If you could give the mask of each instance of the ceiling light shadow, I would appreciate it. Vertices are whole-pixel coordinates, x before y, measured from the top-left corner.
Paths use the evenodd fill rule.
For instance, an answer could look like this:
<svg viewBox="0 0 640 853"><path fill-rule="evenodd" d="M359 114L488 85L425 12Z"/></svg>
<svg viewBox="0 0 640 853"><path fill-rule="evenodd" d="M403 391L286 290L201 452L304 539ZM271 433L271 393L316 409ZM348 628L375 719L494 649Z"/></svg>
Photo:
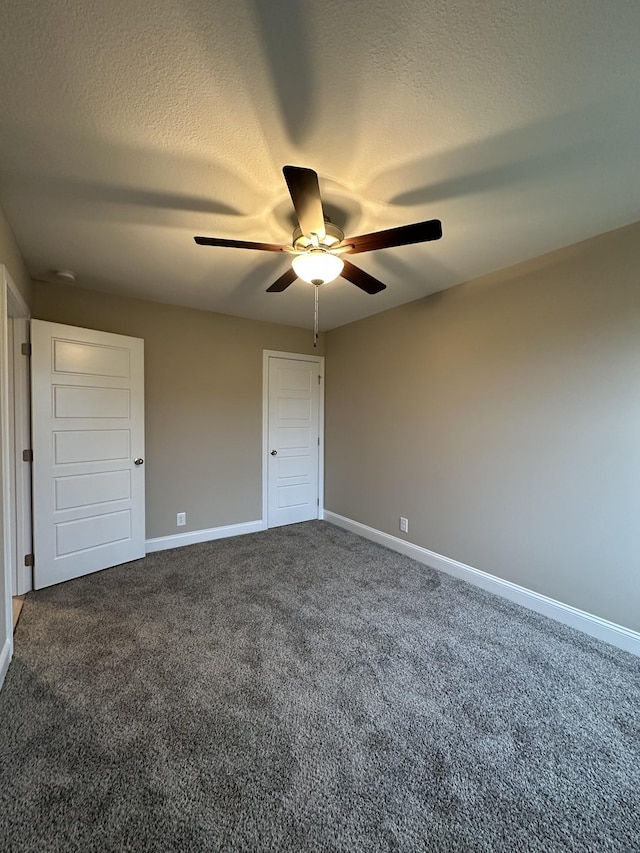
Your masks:
<svg viewBox="0 0 640 853"><path fill-rule="evenodd" d="M377 175L367 188L367 194L386 200L389 204L401 206L419 206L536 181L596 167L604 156L616 156L616 148L620 156L631 157L628 128L620 127L620 101L595 105L517 128L477 142L409 163ZM427 182L415 187L417 174L429 177ZM407 187L399 193L397 187Z"/></svg>
<svg viewBox="0 0 640 853"><path fill-rule="evenodd" d="M11 178L6 185L19 188L23 191L51 202L78 203L94 208L112 205L122 208L145 208L144 221L157 221L165 211L178 211L188 213L199 213L229 216L242 216L241 211L229 204L212 199L181 193L172 193L69 177L29 176ZM129 220L138 220L142 217L125 217Z"/></svg>
<svg viewBox="0 0 640 853"><path fill-rule="evenodd" d="M43 166L27 171L14 170L0 175L0 189L8 208L14 203L24 206L25 202L55 208L71 207L93 221L141 223L188 227L199 231L220 226L216 217L250 217L259 214L265 203L265 196L259 189L219 162L186 154L143 149L108 143L97 139L78 139L77 135L69 135L52 142L44 137L28 138L28 145L38 147L37 162ZM71 161L61 161L58 153L61 148L84 151L83 155ZM18 132L14 144L21 143Z"/></svg>
<svg viewBox="0 0 640 853"><path fill-rule="evenodd" d="M255 18L261 29L264 52L270 68L275 92L287 137L292 144L299 146L309 139L315 127L316 81L313 66L313 45L309 24L309 7L301 0L296 0L285 4L269 3L262 0L249 0L254 12Z"/></svg>
<svg viewBox="0 0 640 853"><path fill-rule="evenodd" d="M382 251L375 253L376 263L386 271L391 277L381 279L390 287L394 286L402 288L408 302L434 293L450 285L452 278L452 273L448 268L430 254L420 258L420 265L419 269L401 259L391 251ZM415 248L413 253L415 258Z"/></svg>
<svg viewBox="0 0 640 853"><path fill-rule="evenodd" d="M232 291L218 300L216 309L223 313L227 310L237 310L239 305L245 304L260 297L275 280L285 272L290 263L285 257L279 256L262 261L249 261L250 271L234 286ZM280 294L266 294L271 299L277 299ZM213 283L214 274L211 278Z"/></svg>

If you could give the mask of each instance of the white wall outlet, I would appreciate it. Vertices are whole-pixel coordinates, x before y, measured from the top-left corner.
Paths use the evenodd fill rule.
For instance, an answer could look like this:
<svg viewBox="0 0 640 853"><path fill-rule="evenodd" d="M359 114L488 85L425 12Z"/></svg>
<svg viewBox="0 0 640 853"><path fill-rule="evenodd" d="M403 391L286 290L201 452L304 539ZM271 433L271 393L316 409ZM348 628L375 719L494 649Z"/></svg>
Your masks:
<svg viewBox="0 0 640 853"><path fill-rule="evenodd" d="M404 533L408 533L408 519L404 517L400 517L399 526L400 527L400 531Z"/></svg>
<svg viewBox="0 0 640 853"><path fill-rule="evenodd" d="M178 512L177 515L177 520L176 522L177 526L185 526L186 524L186 512Z"/></svg>

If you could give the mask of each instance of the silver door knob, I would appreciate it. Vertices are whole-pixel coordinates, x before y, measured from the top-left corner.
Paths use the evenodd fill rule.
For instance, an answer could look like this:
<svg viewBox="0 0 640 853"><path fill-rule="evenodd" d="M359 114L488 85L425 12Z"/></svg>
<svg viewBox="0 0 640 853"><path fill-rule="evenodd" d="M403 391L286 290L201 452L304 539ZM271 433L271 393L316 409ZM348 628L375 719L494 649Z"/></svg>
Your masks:
<svg viewBox="0 0 640 853"><path fill-rule="evenodd" d="M142 458L139 457L134 460L134 464L137 465L142 465L144 461Z"/></svg>
<svg viewBox="0 0 640 853"><path fill-rule="evenodd" d="M272 456L276 456L277 454L277 450L272 450L271 453Z"/></svg>

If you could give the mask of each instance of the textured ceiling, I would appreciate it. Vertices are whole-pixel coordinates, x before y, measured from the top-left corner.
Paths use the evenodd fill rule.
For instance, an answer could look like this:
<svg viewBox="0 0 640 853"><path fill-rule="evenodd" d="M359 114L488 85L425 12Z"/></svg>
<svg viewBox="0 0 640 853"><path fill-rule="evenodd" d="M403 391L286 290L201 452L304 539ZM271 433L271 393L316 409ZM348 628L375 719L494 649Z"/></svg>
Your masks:
<svg viewBox="0 0 640 853"><path fill-rule="evenodd" d="M640 219L640 5L637 0L386 0L158 0L3 0L0 33L0 198L32 277L47 280L54 269L74 269L80 286L300 326L313 325L313 287L297 281L283 294L264 293L288 265L282 255L194 245L193 234L278 242L290 241L292 209L280 168L286 163L316 169L329 216L352 235L433 218L442 219L444 235L440 242L383 250L353 259L389 287L372 297L340 279L320 289L321 328L331 328Z"/></svg>

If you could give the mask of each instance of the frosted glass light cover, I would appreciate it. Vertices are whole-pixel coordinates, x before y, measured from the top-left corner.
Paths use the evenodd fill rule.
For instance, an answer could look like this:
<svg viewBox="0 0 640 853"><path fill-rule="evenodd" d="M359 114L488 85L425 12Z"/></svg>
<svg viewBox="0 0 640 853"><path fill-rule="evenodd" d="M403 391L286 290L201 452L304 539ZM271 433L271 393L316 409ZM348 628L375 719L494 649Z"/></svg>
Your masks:
<svg viewBox="0 0 640 853"><path fill-rule="evenodd" d="M307 282L316 284L330 282L339 276L344 266L343 261L338 257L323 250L313 250L295 257L292 262L293 269L298 277Z"/></svg>

